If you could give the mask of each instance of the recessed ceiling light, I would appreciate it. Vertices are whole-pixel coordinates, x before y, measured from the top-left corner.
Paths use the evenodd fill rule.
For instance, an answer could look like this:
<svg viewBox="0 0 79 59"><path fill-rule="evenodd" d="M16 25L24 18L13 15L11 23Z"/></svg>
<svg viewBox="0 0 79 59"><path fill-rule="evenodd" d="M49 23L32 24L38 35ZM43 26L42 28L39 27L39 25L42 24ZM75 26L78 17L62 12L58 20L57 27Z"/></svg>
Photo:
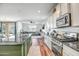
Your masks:
<svg viewBox="0 0 79 59"><path fill-rule="evenodd" d="M37 18L40 18L38 15Z"/></svg>
<svg viewBox="0 0 79 59"><path fill-rule="evenodd" d="M40 10L38 10L38 13L40 13Z"/></svg>

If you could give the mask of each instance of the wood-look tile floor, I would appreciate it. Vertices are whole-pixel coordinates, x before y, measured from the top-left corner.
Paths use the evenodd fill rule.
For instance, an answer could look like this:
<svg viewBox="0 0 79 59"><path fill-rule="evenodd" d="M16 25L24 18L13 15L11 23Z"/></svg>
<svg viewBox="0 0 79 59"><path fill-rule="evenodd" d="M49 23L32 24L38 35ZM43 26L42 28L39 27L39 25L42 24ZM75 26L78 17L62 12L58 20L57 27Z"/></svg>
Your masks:
<svg viewBox="0 0 79 59"><path fill-rule="evenodd" d="M38 40L39 39L32 39L32 45L29 50L28 55L29 56L46 56L44 50L43 52L43 48L41 51L40 46ZM53 55L54 55L54 54L53 53Z"/></svg>
<svg viewBox="0 0 79 59"><path fill-rule="evenodd" d="M29 56L41 56L40 48L41 47L32 45L30 48L28 55Z"/></svg>
<svg viewBox="0 0 79 59"><path fill-rule="evenodd" d="M32 39L32 45L29 50L28 55L29 56L41 56L40 47L38 43L38 39Z"/></svg>

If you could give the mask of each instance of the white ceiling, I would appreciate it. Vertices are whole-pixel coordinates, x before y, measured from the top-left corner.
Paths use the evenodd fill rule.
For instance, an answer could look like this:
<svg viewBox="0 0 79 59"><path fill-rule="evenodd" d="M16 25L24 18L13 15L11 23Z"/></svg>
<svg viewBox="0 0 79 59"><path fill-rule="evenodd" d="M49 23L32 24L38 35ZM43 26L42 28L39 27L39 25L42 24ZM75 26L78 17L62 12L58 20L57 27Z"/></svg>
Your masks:
<svg viewBox="0 0 79 59"><path fill-rule="evenodd" d="M21 20L25 21L29 20L36 21L45 20L46 18L46 16L47 18L50 12L50 9L54 7L55 3L0 3L0 20L3 21L5 20L6 22L6 20L11 21L9 20L15 21L19 20L23 21Z"/></svg>

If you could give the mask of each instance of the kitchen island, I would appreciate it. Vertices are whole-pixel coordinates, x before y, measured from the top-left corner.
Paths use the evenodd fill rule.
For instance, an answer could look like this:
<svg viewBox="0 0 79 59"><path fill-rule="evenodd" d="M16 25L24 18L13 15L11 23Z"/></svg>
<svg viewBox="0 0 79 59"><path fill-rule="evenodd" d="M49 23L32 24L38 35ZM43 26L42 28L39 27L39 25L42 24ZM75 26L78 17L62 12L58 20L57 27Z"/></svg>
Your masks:
<svg viewBox="0 0 79 59"><path fill-rule="evenodd" d="M18 42L0 42L0 56L24 56L28 54L29 49L31 45L31 36L27 37L24 41Z"/></svg>
<svg viewBox="0 0 79 59"><path fill-rule="evenodd" d="M23 51L22 46L23 48L23 43L11 42L1 42L0 45L0 56L21 56L23 52L22 49Z"/></svg>

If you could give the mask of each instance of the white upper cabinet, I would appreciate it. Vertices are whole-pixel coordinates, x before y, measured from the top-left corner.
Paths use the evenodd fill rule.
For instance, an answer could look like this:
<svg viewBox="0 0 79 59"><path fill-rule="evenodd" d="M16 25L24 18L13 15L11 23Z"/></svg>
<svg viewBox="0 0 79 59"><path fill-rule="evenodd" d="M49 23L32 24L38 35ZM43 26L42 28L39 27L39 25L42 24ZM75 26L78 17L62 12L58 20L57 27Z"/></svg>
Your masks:
<svg viewBox="0 0 79 59"><path fill-rule="evenodd" d="M70 9L70 4L66 3L62 3L60 4L61 12L60 10L60 15L64 15L66 13L70 13L71 12Z"/></svg>
<svg viewBox="0 0 79 59"><path fill-rule="evenodd" d="M61 8L60 10L60 5L59 3L56 7L56 9L55 13L54 13L56 18L58 18L60 15L61 10L60 12Z"/></svg>
<svg viewBox="0 0 79 59"><path fill-rule="evenodd" d="M52 19L52 28L56 28L56 19L61 16L67 13L71 13L71 26L79 26L79 3L59 3L61 4L57 4L55 8L51 10L53 10L52 17L51 21Z"/></svg>
<svg viewBox="0 0 79 59"><path fill-rule="evenodd" d="M53 9L54 11L52 17L52 22L53 24L52 23L53 27L51 28L56 28L56 20L60 15L60 4L59 4Z"/></svg>
<svg viewBox="0 0 79 59"><path fill-rule="evenodd" d="M71 12L72 18L71 16L72 20L72 26L79 26L79 4L75 3L72 3L71 6Z"/></svg>

